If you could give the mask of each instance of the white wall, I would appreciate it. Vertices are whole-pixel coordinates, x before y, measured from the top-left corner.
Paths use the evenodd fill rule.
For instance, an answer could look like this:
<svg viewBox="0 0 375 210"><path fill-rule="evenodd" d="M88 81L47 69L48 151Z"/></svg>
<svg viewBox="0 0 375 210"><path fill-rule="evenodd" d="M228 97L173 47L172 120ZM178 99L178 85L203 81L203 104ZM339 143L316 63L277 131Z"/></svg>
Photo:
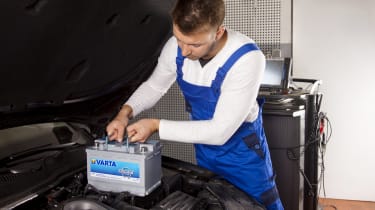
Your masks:
<svg viewBox="0 0 375 210"><path fill-rule="evenodd" d="M320 79L324 82L320 90L324 93L322 110L327 112L333 128L332 138L327 146L327 152L325 158L326 171L325 176L325 186L327 198L375 201L375 71L375 0L293 0L293 45L294 71L295 77ZM322 191L319 196L323 197Z"/></svg>

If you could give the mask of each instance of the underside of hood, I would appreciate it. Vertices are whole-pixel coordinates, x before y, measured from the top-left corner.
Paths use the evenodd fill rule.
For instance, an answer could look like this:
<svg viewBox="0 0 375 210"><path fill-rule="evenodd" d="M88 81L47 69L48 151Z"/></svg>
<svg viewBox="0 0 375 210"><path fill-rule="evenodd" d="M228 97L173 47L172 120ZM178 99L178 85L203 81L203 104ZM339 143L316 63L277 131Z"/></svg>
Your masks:
<svg viewBox="0 0 375 210"><path fill-rule="evenodd" d="M173 0L140 0L134 1L112 0L24 0L18 1L6 0L0 2L0 23L2 30L0 34L0 116L0 128L10 127L35 122L41 122L68 119L96 124L104 123L116 113L119 107L142 82L148 78L157 62L157 58L164 43L171 35L171 24L169 12L173 5Z"/></svg>

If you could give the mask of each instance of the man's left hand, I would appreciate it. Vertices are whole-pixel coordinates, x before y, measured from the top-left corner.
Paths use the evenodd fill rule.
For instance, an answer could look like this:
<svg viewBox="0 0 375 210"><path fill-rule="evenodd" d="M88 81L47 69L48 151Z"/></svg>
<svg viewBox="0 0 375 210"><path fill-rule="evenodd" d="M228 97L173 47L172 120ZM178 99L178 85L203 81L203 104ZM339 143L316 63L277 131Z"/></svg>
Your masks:
<svg viewBox="0 0 375 210"><path fill-rule="evenodd" d="M129 139L130 142L144 142L155 132L159 129L159 125L160 121L159 119L142 119L132 124L127 127L127 132Z"/></svg>

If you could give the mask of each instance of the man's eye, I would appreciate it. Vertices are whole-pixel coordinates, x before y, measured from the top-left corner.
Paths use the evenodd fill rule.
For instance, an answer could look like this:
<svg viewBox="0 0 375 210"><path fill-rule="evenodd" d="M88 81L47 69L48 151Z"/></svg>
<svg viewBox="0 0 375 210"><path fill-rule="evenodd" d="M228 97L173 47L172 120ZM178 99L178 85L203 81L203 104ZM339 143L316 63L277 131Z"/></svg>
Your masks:
<svg viewBox="0 0 375 210"><path fill-rule="evenodd" d="M194 44L190 46L193 46L191 47L197 48L203 45L199 44Z"/></svg>

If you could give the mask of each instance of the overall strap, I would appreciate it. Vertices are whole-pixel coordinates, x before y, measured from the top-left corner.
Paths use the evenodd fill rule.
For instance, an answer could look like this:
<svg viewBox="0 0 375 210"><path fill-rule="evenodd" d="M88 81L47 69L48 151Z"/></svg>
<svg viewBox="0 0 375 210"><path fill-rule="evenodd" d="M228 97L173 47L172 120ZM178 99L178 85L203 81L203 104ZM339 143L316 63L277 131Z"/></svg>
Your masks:
<svg viewBox="0 0 375 210"><path fill-rule="evenodd" d="M182 78L183 74L182 72L182 68L184 61L185 57L183 55L182 57L182 52L180 47L178 47L177 52L176 62L177 68L177 80L183 79Z"/></svg>
<svg viewBox="0 0 375 210"><path fill-rule="evenodd" d="M258 46L254 43L249 43L244 45L235 51L228 59L224 64L222 67L220 67L216 74L216 76L212 83L212 88L214 88L215 92L215 93L220 94L220 88L223 81L226 75L231 68L237 60L245 54L251 51L255 50L259 50Z"/></svg>

